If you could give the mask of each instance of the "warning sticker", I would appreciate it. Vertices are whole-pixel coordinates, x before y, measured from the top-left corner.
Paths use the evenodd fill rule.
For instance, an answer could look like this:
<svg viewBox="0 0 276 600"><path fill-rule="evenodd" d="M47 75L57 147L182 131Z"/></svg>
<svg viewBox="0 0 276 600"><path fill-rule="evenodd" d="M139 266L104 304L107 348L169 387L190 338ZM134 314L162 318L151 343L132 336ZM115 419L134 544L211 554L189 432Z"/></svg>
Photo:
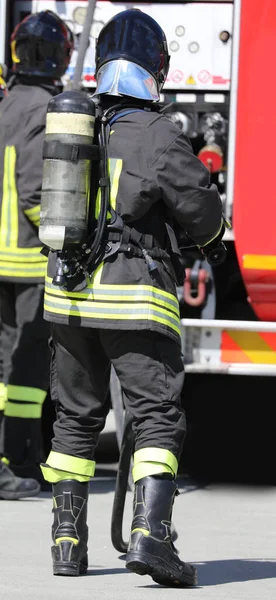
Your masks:
<svg viewBox="0 0 276 600"><path fill-rule="evenodd" d="M203 84L207 84L212 78L212 77L211 73L207 70L201 70L198 74L198 78L201 83Z"/></svg>
<svg viewBox="0 0 276 600"><path fill-rule="evenodd" d="M170 75L170 80L174 83L178 84L183 80L184 76L183 72L181 70L177 69L171 71L169 75Z"/></svg>
<svg viewBox="0 0 276 600"><path fill-rule="evenodd" d="M185 85L196 85L196 81L194 77L192 76L194 75L190 75L187 79L185 83L187 84Z"/></svg>

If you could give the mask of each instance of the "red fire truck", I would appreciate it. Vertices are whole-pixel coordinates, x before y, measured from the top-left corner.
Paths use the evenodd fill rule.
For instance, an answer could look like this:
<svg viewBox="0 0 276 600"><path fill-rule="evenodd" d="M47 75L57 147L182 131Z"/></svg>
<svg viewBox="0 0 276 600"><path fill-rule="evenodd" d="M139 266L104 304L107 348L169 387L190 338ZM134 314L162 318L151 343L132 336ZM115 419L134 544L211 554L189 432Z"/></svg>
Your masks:
<svg viewBox="0 0 276 600"><path fill-rule="evenodd" d="M251 377L257 396L271 394L276 373L276 241L274 231L275 208L272 176L274 169L274 133L276 134L276 114L274 104L274 91L276 84L273 61L276 50L276 0L197 0L137 2L97 1L90 33L89 45L84 62L82 80L83 86L93 90L95 86L95 69L94 58L95 40L103 24L116 13L131 7L141 8L158 21L166 33L171 57L171 66L161 99L165 114L179 125L191 141L194 151L210 170L211 178L217 185L223 201L225 216L232 221L232 230L227 232L224 240L228 250L227 261L213 270L194 249L188 250L186 257L186 279L183 289L178 289L182 320L183 352L187 374L197 374L196 381L192 376L187 386L189 400L199 389L214 395L217 386L217 373L226 396L234 380L246 387ZM75 35L76 48L64 80L65 85L74 76L79 38L86 18L87 0L16 0L2 1L0 19L0 62L10 63L7 41L11 30L19 20L29 13L49 8L65 19ZM232 393L231 402L235 412L240 410Z"/></svg>
<svg viewBox="0 0 276 600"><path fill-rule="evenodd" d="M217 183L225 206L225 214L233 222L233 230L226 233L225 242L228 248L228 260L223 266L212 270L193 252L187 253L187 277L183 290L178 290L183 322L183 346L187 372L208 372L274 375L276 370L276 258L274 227L274 201L271 180L274 162L274 77L271 59L276 49L276 5L274 0L234 0L163 2L113 2L99 0L96 5L83 72L83 85L92 89L95 84L94 73L94 55L95 39L103 24L114 14L131 6L140 7L157 19L167 34L171 58L171 67L162 97L166 114L178 123L189 137L196 153L210 170L212 180ZM77 45L87 11L87 0L15 0L1 3L1 38L0 61L9 62L7 38L10 29L26 14L48 8L57 12L71 27L76 39L76 50L65 78L65 83L73 76L77 53Z"/></svg>

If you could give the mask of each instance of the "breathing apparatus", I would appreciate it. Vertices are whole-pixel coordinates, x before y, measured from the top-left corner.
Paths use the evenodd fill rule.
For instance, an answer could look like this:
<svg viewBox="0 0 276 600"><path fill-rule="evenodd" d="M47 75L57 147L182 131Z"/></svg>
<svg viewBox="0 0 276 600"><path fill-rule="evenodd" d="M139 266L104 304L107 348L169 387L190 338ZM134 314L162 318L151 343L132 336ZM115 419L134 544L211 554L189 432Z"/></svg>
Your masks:
<svg viewBox="0 0 276 600"><path fill-rule="evenodd" d="M120 115L140 110L132 100L131 106L126 102L113 106L102 112L96 101L83 92L67 91L52 98L48 105L43 153L43 174L39 237L44 246L41 252L47 256L51 250L56 253L56 272L52 280L52 284L70 290L81 290L87 286L89 278L104 259L111 256L120 249L122 236L125 226L122 219L110 205L110 184L108 170L108 156L107 151L110 126ZM157 270L155 262L137 238L134 243L139 247L150 272Z"/></svg>

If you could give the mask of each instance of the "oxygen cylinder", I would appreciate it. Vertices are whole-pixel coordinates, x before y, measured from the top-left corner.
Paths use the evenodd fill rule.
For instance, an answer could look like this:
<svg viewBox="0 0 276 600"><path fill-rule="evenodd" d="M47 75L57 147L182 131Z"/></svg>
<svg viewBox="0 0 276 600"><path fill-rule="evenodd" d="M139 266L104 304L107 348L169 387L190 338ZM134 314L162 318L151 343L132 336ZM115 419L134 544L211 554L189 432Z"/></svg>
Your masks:
<svg viewBox="0 0 276 600"><path fill-rule="evenodd" d="M90 154L94 138L94 132L96 105L84 92L72 91L66 91L52 98L48 105L46 120L45 138L43 152L43 174L39 236L40 241L54 251L74 250L82 246L87 237L91 179L91 158Z"/></svg>

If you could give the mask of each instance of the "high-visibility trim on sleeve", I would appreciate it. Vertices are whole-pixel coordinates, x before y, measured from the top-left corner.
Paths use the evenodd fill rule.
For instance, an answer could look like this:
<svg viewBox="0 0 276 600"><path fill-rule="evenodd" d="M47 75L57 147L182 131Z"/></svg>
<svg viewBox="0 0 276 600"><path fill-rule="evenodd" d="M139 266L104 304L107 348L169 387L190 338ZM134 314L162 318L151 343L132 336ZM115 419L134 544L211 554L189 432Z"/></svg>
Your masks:
<svg viewBox="0 0 276 600"><path fill-rule="evenodd" d="M46 464L40 464L40 466L44 479L50 483L57 483L61 481L68 480L68 479L75 480L79 482L89 482L92 476L93 475L89 476L81 475L57 469L52 468Z"/></svg>
<svg viewBox="0 0 276 600"><path fill-rule="evenodd" d="M94 476L95 468L95 461L93 461L73 456L53 451L51 451L47 459L46 464L48 466L58 470L65 471L72 474L79 475L83 475L89 478Z"/></svg>
<svg viewBox="0 0 276 600"><path fill-rule="evenodd" d="M2 382L0 382L0 411L3 411L4 409L5 404L7 397L7 386Z"/></svg>
<svg viewBox="0 0 276 600"><path fill-rule="evenodd" d="M23 402L33 402L41 404L43 403L47 395L47 391L37 388L33 387L21 386L17 386L8 384L7 389L7 396L9 400L17 400Z"/></svg>
<svg viewBox="0 0 276 600"><path fill-rule="evenodd" d="M7 400L5 404L4 413L5 417L14 417L32 419L40 419L42 414L42 405L37 403L23 402L15 402Z"/></svg>
<svg viewBox="0 0 276 600"><path fill-rule="evenodd" d="M38 224L39 226L40 218L40 212L41 206L39 205L36 206L29 209L24 210L24 213L33 224L37 226Z"/></svg>
<svg viewBox="0 0 276 600"><path fill-rule="evenodd" d="M135 482L144 477L151 475L162 473L169 473L176 477L178 466L178 462L173 453L166 449L151 447L146 447L135 452L133 459L133 478Z"/></svg>

